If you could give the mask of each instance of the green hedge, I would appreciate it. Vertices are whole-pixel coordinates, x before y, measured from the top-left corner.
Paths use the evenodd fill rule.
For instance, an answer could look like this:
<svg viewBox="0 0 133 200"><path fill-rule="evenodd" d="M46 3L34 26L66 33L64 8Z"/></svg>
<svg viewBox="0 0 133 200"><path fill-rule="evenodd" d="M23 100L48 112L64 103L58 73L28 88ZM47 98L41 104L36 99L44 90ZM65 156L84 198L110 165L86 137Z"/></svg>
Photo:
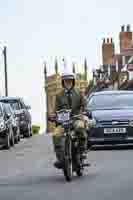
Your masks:
<svg viewBox="0 0 133 200"><path fill-rule="evenodd" d="M32 125L32 130L33 136L35 134L39 134L40 128L40 126L36 125Z"/></svg>

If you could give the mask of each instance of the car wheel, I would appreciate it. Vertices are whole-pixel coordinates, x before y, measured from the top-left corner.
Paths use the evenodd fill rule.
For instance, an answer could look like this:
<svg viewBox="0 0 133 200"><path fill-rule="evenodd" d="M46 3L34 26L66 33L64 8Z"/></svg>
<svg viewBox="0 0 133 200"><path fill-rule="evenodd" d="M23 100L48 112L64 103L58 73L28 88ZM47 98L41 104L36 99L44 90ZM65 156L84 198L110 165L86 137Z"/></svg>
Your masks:
<svg viewBox="0 0 133 200"><path fill-rule="evenodd" d="M32 131L32 127L30 125L30 134L31 138L33 135Z"/></svg>
<svg viewBox="0 0 133 200"><path fill-rule="evenodd" d="M28 138L31 136L31 132L30 125L28 125L28 128L25 134L25 137L29 137Z"/></svg>
<svg viewBox="0 0 133 200"><path fill-rule="evenodd" d="M15 140L15 144L19 143L18 142L18 137L16 137Z"/></svg>
<svg viewBox="0 0 133 200"><path fill-rule="evenodd" d="M6 139L5 145L5 149L10 149L11 146L10 141L10 134L7 134Z"/></svg>
<svg viewBox="0 0 133 200"><path fill-rule="evenodd" d="M20 130L21 129L17 128L17 135L15 139L15 143L17 144L20 140Z"/></svg>
<svg viewBox="0 0 133 200"><path fill-rule="evenodd" d="M18 142L20 142L21 136L20 128L18 128L18 133L19 131L18 136Z"/></svg>
<svg viewBox="0 0 133 200"><path fill-rule="evenodd" d="M12 128L11 128L10 132L11 130L11 146L14 146L15 142L14 135Z"/></svg>
<svg viewBox="0 0 133 200"><path fill-rule="evenodd" d="M18 142L20 142L20 131L18 137Z"/></svg>

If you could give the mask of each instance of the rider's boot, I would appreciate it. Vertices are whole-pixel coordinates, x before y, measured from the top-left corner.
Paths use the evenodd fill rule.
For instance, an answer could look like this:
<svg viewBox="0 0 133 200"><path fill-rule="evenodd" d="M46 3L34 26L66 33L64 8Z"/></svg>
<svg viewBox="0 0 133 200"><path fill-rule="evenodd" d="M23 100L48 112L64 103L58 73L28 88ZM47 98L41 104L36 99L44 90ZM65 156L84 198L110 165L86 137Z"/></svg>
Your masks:
<svg viewBox="0 0 133 200"><path fill-rule="evenodd" d="M56 167L58 169L62 169L63 167L63 157L62 159L63 155L62 157L62 152L56 152L56 161L54 163L54 167Z"/></svg>
<svg viewBox="0 0 133 200"><path fill-rule="evenodd" d="M54 162L54 167L56 167L58 169L62 169L63 167L63 163L61 161L57 160Z"/></svg>
<svg viewBox="0 0 133 200"><path fill-rule="evenodd" d="M62 169L63 167L63 154L64 140L62 137L53 137L54 150L55 152L56 157L56 161L54 163L54 167L56 167L58 169Z"/></svg>

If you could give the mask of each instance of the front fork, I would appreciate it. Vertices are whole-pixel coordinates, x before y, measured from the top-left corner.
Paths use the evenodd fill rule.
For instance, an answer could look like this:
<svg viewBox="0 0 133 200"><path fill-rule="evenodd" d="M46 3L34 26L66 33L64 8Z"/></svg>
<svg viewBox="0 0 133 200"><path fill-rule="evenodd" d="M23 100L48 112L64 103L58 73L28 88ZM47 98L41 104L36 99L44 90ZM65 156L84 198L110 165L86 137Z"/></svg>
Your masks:
<svg viewBox="0 0 133 200"><path fill-rule="evenodd" d="M66 135L69 133L65 133L64 136L68 138L65 138L65 141L66 139L68 144L68 140L71 141L71 152L68 152L68 148L66 153L65 148L64 150L64 161L68 159L72 161L73 169L75 169L74 171L78 168L82 168L83 160L82 155L82 151L80 141L81 143L80 138L77 137L74 133L74 131L72 134Z"/></svg>

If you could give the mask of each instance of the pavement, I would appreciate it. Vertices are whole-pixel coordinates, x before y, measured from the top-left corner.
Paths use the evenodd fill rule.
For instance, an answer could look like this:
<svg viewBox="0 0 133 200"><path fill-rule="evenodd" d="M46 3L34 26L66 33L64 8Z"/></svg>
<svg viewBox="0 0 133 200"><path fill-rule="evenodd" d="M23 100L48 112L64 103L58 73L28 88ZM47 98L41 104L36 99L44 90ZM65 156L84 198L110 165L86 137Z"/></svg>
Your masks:
<svg viewBox="0 0 133 200"><path fill-rule="evenodd" d="M85 169L84 176L79 178L75 176L71 183L66 182L63 175L61 170L58 170L53 167L53 163L55 158L53 151L51 137L48 135L38 135L31 138L26 139L22 139L20 143L16 145L10 150L0 150L0 200L31 200L29 199L36 200L78 200L84 199L99 200L132 200L133 198L133 147L111 148L106 149L102 148L94 149L88 153L88 161L91 162L91 167Z"/></svg>

